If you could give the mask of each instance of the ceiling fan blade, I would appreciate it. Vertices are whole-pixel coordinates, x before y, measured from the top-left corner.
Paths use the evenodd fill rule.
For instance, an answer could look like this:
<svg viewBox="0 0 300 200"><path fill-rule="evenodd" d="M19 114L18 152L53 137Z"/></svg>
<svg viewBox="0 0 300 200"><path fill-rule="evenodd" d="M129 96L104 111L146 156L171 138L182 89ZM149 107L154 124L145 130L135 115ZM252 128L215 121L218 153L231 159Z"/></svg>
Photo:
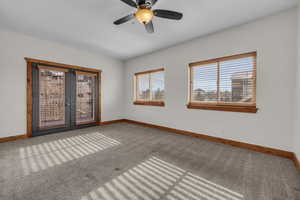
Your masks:
<svg viewBox="0 0 300 200"><path fill-rule="evenodd" d="M137 5L134 1L130 0L120 0L123 2L132 7L138 8L137 7Z"/></svg>
<svg viewBox="0 0 300 200"><path fill-rule="evenodd" d="M183 14L178 12L166 10L157 9L153 11L154 15L157 17L165 18L169 19L178 20L182 19L183 15Z"/></svg>
<svg viewBox="0 0 300 200"><path fill-rule="evenodd" d="M145 24L145 27L148 33L154 33L154 29L153 22L151 21L147 24Z"/></svg>
<svg viewBox="0 0 300 200"><path fill-rule="evenodd" d="M134 18L134 14L129 14L131 15L128 15L115 21L114 23L115 25L119 25L131 20L132 19Z"/></svg>
<svg viewBox="0 0 300 200"><path fill-rule="evenodd" d="M152 6L154 6L157 2L157 0L152 0Z"/></svg>

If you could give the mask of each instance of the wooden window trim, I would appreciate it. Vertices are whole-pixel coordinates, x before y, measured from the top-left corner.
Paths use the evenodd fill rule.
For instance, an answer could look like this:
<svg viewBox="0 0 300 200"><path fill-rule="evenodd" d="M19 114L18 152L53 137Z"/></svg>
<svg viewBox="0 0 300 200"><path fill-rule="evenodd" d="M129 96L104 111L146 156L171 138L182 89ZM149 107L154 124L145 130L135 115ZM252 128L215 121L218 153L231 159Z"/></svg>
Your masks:
<svg viewBox="0 0 300 200"><path fill-rule="evenodd" d="M164 71L164 68L160 68L158 69L150 70L142 72L135 73L135 77L137 75L148 74L156 72Z"/></svg>
<svg viewBox="0 0 300 200"><path fill-rule="evenodd" d="M98 75L96 73L92 73L80 71L76 71L76 73L75 71L76 75L83 75L92 77L96 77Z"/></svg>
<svg viewBox="0 0 300 200"><path fill-rule="evenodd" d="M27 63L32 63L48 65L59 67L63 67L65 68L78 70L91 72L100 73L103 71L97 69L84 67L74 65L58 63L49 61L42 60L36 59L26 57L23 59L25 59Z"/></svg>
<svg viewBox="0 0 300 200"><path fill-rule="evenodd" d="M187 108L192 109L212 110L221 111L239 112L252 113L257 113L258 109L256 106L250 106L252 105L247 106L235 105L224 105L212 104L194 103L189 103L187 106Z"/></svg>
<svg viewBox="0 0 300 200"><path fill-rule="evenodd" d="M242 54L234 55L223 57L211 59L197 62L190 63L189 66L190 67L199 67L201 65L206 65L214 63L226 61L236 59L247 57L252 57L252 56L256 58L257 56L257 52L255 51L253 52L251 52Z"/></svg>
<svg viewBox="0 0 300 200"><path fill-rule="evenodd" d="M251 52L242 54L223 57L198 62L190 63L189 66L189 98L187 106L188 109L195 109L212 110L223 111L238 112L253 113L257 113L258 109L256 106L256 84L257 78L256 80L257 72L257 52ZM218 96L219 94L219 86L220 88L219 81L220 72L219 69L219 63L222 62L237 59L244 58L247 57L252 57L254 58L253 79L253 83L254 87L253 88L253 96L254 102L248 104L244 104L231 102L208 102L192 101L193 81L193 68L196 67L201 67L201 65L207 65L215 63L218 65L218 77L217 84ZM219 100L219 95L218 98Z"/></svg>
<svg viewBox="0 0 300 200"><path fill-rule="evenodd" d="M163 107L165 106L165 102L163 101L152 100L141 100L137 99L138 89L138 76L141 75L149 74L149 75L156 72L163 72L165 71L164 68L160 68L158 69L151 70L135 73L134 76L134 100L133 104L135 105L150 106L154 106ZM152 95L151 82L151 75L149 79L150 98L151 99Z"/></svg>
<svg viewBox="0 0 300 200"><path fill-rule="evenodd" d="M132 104L137 105L152 106L164 107L165 105L166 104L162 101L134 101L134 103Z"/></svg>

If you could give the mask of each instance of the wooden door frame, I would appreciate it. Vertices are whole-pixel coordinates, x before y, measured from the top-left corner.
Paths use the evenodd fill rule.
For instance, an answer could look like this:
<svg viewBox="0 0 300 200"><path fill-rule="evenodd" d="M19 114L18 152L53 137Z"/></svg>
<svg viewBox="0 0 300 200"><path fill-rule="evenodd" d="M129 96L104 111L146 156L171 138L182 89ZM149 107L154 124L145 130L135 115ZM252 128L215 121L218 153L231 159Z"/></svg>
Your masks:
<svg viewBox="0 0 300 200"><path fill-rule="evenodd" d="M32 128L33 104L33 84L32 69L33 63L40 64L55 66L64 68L77 70L90 72L97 73L99 78L99 86L98 84L99 92L98 90L99 95L98 99L99 101L98 110L97 115L98 113L97 124L101 124L101 113L102 103L101 99L102 95L102 89L101 91L102 86L101 82L102 78L101 76L102 74L102 70L98 70L98 69L84 67L73 65L59 63L43 60L35 59L26 57L24 58L27 63L27 111L26 115L27 121L27 134L26 132L27 137L32 137Z"/></svg>

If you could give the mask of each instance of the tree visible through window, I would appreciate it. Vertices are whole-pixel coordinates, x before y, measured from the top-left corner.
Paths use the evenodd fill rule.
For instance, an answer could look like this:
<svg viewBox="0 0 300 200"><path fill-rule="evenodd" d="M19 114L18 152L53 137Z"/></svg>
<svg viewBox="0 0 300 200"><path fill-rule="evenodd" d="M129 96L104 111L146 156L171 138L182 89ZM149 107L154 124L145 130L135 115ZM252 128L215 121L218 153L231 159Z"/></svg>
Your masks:
<svg viewBox="0 0 300 200"><path fill-rule="evenodd" d="M204 61L190 64L190 101L188 107L191 108L207 109L222 110L248 112L246 111L257 112L256 105L256 52L245 54L221 58Z"/></svg>
<svg viewBox="0 0 300 200"><path fill-rule="evenodd" d="M145 72L136 73L135 76L135 104L142 105L164 106L164 90L165 92L164 83L164 69L160 69L156 70L153 70Z"/></svg>

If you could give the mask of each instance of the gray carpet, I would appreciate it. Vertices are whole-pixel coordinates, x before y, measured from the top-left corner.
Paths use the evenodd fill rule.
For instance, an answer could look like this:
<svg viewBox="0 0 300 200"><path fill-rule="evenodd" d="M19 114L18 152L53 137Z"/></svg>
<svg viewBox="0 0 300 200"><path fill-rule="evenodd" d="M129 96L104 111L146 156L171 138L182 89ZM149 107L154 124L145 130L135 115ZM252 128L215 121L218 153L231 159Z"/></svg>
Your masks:
<svg viewBox="0 0 300 200"><path fill-rule="evenodd" d="M38 137L30 139L0 144L0 200L7 200L98 200L102 199L107 200L148 200L157 199L180 200L186 199L191 200L205 199L210 200L300 200L300 175L291 161L286 159L194 138L170 133L154 129L123 123L100 127L95 127Z"/></svg>

